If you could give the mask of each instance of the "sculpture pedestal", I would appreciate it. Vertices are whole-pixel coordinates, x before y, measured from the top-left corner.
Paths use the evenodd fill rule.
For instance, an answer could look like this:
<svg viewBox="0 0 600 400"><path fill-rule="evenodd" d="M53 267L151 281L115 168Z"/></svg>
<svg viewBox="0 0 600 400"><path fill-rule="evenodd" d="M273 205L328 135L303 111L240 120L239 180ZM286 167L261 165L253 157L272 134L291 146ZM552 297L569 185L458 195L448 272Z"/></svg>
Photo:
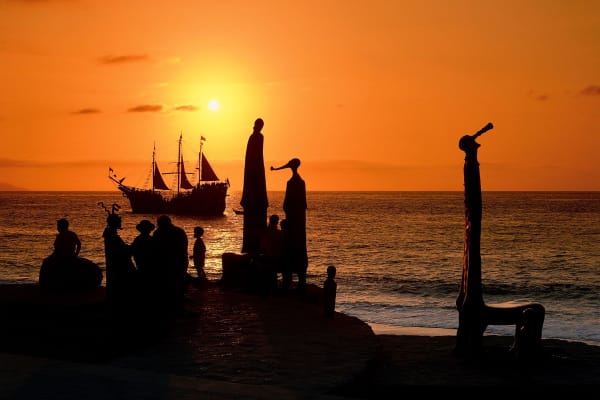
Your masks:
<svg viewBox="0 0 600 400"><path fill-rule="evenodd" d="M248 280L253 275L251 269L251 255L244 253L228 253L222 253L222 272L221 283L226 286L233 287L243 287L248 284Z"/></svg>

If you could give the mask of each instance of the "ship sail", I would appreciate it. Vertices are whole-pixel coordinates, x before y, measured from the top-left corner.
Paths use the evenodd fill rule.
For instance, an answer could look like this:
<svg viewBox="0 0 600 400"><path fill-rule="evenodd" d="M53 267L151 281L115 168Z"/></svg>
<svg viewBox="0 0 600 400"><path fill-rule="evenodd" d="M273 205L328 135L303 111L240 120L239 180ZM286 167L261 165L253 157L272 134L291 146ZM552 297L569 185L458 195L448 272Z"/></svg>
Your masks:
<svg viewBox="0 0 600 400"><path fill-rule="evenodd" d="M168 190L170 189L166 184L158 167L156 160L156 145L154 144L152 155L152 163L153 167L152 172L152 190Z"/></svg>
<svg viewBox="0 0 600 400"><path fill-rule="evenodd" d="M158 190L168 190L170 189L166 184L158 167L158 163L154 163L153 180L153 189Z"/></svg>
<svg viewBox="0 0 600 400"><path fill-rule="evenodd" d="M191 183L187 177L184 166L183 157L180 162L180 188L183 189L193 189L194 185Z"/></svg>
<svg viewBox="0 0 600 400"><path fill-rule="evenodd" d="M175 174L177 177L177 191L179 194L179 190L186 190L193 189L194 185L190 182L187 176L184 165L184 161L182 153L182 135L180 135L179 142L178 159L177 164L177 168L176 172L168 172L165 174Z"/></svg>
<svg viewBox="0 0 600 400"><path fill-rule="evenodd" d="M212 167L204 155L202 157L201 177L201 181L219 181L219 179L216 174Z"/></svg>

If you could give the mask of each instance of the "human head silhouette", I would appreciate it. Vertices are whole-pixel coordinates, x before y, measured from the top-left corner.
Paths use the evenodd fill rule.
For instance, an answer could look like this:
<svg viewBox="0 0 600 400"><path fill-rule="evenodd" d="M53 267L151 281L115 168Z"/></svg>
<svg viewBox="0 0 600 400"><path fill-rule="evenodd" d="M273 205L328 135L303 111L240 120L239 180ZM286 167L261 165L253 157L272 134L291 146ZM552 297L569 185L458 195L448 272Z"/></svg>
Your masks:
<svg viewBox="0 0 600 400"><path fill-rule="evenodd" d="M202 227L198 226L197 225L194 229L194 237L198 238L202 236L204 232L204 229Z"/></svg>
<svg viewBox="0 0 600 400"><path fill-rule="evenodd" d="M139 232L144 233L148 233L155 229L155 225L150 221L146 219L139 221L141 222L136 225L136 228Z"/></svg>
<svg viewBox="0 0 600 400"><path fill-rule="evenodd" d="M68 230L69 224L68 220L64 218L60 218L62 219L57 220L57 230L61 232L64 231Z"/></svg>
<svg viewBox="0 0 600 400"><path fill-rule="evenodd" d="M254 132L261 132L262 129L264 125L264 122L261 118L257 118L254 123L254 129L253 127Z"/></svg>
<svg viewBox="0 0 600 400"><path fill-rule="evenodd" d="M279 216L276 214L274 214L269 217L269 226L277 226L279 222Z"/></svg>
<svg viewBox="0 0 600 400"><path fill-rule="evenodd" d="M172 225L172 222L169 216L167 215L160 215L157 220L157 224L158 228L164 228L169 226Z"/></svg>
<svg viewBox="0 0 600 400"><path fill-rule="evenodd" d="M332 265L331 265L327 267L327 274L329 278L334 278L336 275L336 267Z"/></svg>

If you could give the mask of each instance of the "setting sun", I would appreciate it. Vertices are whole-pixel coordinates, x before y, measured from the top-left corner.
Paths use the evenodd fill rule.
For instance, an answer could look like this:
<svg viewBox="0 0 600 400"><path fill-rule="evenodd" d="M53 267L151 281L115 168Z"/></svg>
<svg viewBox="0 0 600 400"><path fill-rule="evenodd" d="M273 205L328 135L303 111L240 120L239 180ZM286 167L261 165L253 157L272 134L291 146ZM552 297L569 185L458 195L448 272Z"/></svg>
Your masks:
<svg viewBox="0 0 600 400"><path fill-rule="evenodd" d="M219 108L219 103L218 101L213 99L214 100L210 100L208 104L208 109L211 111L217 111Z"/></svg>

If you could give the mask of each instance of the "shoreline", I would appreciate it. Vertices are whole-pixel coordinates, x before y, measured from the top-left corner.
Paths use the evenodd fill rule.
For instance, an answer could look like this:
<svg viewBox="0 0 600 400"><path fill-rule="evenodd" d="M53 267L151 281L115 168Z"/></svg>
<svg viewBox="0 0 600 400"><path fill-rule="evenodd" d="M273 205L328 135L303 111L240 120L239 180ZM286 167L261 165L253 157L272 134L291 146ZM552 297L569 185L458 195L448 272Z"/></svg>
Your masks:
<svg viewBox="0 0 600 400"><path fill-rule="evenodd" d="M189 315L175 321L163 337L143 342L152 325L130 332L124 331L121 326L107 325L97 297L89 297L83 307L64 309L64 302L50 303L48 298L41 298L33 307L44 306L46 311L28 314L14 313L15 309L31 311L32 303L7 302L7 287L0 286L0 305L8 323L0 333L0 384L9 398L106 399L127 397L156 399L177 398L253 399L310 398L321 399L396 398L399 393L448 392L462 393L466 389L483 387L513 393L516 387L525 391L551 393L562 390L583 393L600 386L600 348L582 343L543 338L544 354L541 359L529 362L517 359L508 350L513 338L509 336L485 336L483 356L476 360L465 360L452 355L456 335L431 335L445 331L416 328L403 329L404 335L387 334L354 317L339 312L332 318L324 318L321 302L321 289L311 284L305 297L294 293L260 296L212 284L190 290Z"/></svg>
<svg viewBox="0 0 600 400"><path fill-rule="evenodd" d="M376 335L383 335L412 336L410 335L419 336L455 336L456 332L456 329L420 327L415 327L399 326L365 322L368 324Z"/></svg>
<svg viewBox="0 0 600 400"><path fill-rule="evenodd" d="M366 322L372 329L376 335L416 336L427 336L431 337L448 336L456 337L456 329L421 327L413 327L390 325ZM544 339L551 340L559 340L572 343L582 343L591 346L600 347L600 342L589 341L574 339L543 337ZM505 335L500 335L492 333L484 333L484 336L507 336Z"/></svg>

